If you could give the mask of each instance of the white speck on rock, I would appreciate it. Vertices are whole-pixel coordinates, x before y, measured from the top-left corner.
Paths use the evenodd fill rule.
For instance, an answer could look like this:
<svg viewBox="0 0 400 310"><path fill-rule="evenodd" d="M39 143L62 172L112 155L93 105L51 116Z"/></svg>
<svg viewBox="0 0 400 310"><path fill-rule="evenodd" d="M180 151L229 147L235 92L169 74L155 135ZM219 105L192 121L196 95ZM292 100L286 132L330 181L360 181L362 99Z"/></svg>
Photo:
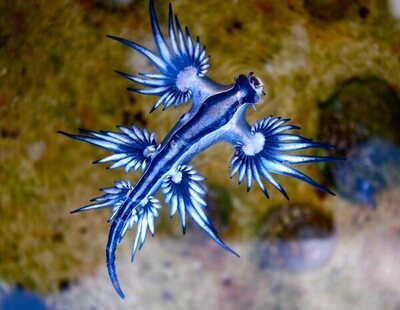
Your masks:
<svg viewBox="0 0 400 310"><path fill-rule="evenodd" d="M29 157L32 161L36 161L40 160L45 150L46 146L44 142L40 140L27 144L26 147L26 152L27 152Z"/></svg>

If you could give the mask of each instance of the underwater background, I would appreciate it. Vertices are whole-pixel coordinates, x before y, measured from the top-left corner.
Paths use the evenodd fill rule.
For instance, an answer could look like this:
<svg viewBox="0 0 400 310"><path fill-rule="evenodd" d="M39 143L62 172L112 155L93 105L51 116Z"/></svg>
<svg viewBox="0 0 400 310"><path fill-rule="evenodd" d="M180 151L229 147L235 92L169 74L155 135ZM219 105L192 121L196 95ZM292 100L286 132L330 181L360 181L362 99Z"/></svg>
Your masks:
<svg viewBox="0 0 400 310"><path fill-rule="evenodd" d="M254 71L263 81L268 95L255 111L249 111L248 119L253 122L269 115L287 117L300 126L302 135L336 145L334 154L348 159L342 164L307 165L303 170L338 194L334 197L326 196L307 185L288 178L279 178L290 196L290 202L273 189L269 200L255 187L248 194L246 188L229 179L229 161L233 153L232 146L222 144L208 150L194 161L196 168L207 178L209 213L223 240L242 256L237 258L219 248L196 227L189 224L186 235L182 236L178 218L169 219L168 208L163 208L157 222L157 238L150 238L132 265L129 254L131 243L127 237L117 254L118 274L127 296L124 302L114 291L106 273L105 260L109 210L76 214L69 213L99 195L98 188L108 187L117 179L126 178L134 182L139 175L101 169L90 164L107 152L65 138L56 131L76 132L78 128L113 131L116 125L135 125L155 132L159 142L168 132L188 106L148 114L156 99L127 92L127 81L114 74L114 70L135 73L149 70L150 65L144 57L105 37L110 33L154 48L146 0L87 0L41 1L1 0L0 9L0 309L400 309L400 2L396 0L289 0L171 1L180 21L204 42L211 57L210 78L229 85L238 74ZM166 31L168 1L157 0L156 7L162 30Z"/></svg>

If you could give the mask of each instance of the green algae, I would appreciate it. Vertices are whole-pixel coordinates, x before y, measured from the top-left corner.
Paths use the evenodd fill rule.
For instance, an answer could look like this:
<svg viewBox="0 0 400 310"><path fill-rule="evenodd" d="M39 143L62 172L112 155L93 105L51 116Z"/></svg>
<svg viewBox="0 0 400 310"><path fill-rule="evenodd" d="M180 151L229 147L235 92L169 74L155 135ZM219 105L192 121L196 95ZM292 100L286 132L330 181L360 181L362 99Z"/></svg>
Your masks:
<svg viewBox="0 0 400 310"><path fill-rule="evenodd" d="M66 139L56 134L57 129L72 132L81 127L97 130L114 128L118 124L136 123L156 132L160 142L186 107L147 114L155 99L134 95L124 90L127 82L112 73L116 68L133 73L148 68L148 64L125 47L106 39L105 34L119 35L147 45L151 42L146 1L136 1L124 8L110 9L91 0L67 1L37 1L5 0L0 3L0 186L0 230L2 237L0 244L0 279L39 292L54 292L104 263L104 247L107 234L107 211L70 215L69 211L87 203L89 199L98 195L97 188L109 186L117 179L125 177L121 171L110 172L90 164L105 152ZM190 26L192 34L198 34L212 56L210 76L224 83L232 83L234 75L255 71L264 81L269 96L256 112L249 112L249 120L254 121L271 114L292 118L294 123L302 125L302 135L316 137L320 131L318 103L326 100L345 81L354 76L376 76L386 81L398 92L400 85L400 24L388 15L382 1L364 1L361 6L369 11L366 17L347 12L343 17L325 20L316 19L300 0L283 1L257 0L230 2L228 9L226 2L208 0L197 3L186 0L172 1L182 23ZM247 237L253 234L255 224L268 213L270 207L284 200L274 189L269 201L255 188L248 194L245 188L229 181L229 159L233 151L228 145L213 147L194 161L196 168L212 182L211 188L216 196L216 205L222 203L221 221L227 224L228 236ZM290 196L317 203L322 199L313 189L296 181L281 178ZM156 1L160 19L165 29L167 16L167 1ZM319 180L319 171L313 166L303 169ZM160 227L176 224L168 219ZM129 179L133 182L137 176L130 174Z"/></svg>
<svg viewBox="0 0 400 310"><path fill-rule="evenodd" d="M321 104L320 133L320 138L336 146L335 153L342 156L353 152L356 147L362 143L375 136L381 137L396 144L400 144L400 124L398 121L400 118L400 99L393 87L385 81L375 77L367 77L363 78L355 78L345 82L336 93L325 102Z"/></svg>

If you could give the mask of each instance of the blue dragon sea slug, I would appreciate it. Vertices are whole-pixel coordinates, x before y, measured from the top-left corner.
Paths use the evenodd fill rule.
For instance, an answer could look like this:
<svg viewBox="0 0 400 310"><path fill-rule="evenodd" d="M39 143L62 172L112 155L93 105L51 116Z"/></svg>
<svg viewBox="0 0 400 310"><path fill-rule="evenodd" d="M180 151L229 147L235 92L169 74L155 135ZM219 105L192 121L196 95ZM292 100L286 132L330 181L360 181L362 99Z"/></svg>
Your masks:
<svg viewBox="0 0 400 310"><path fill-rule="evenodd" d="M153 196L161 189L170 208L170 215L179 214L184 232L187 214L211 238L224 249L236 255L219 237L217 232L206 212L205 189L202 184L204 178L189 164L194 157L211 146L219 142L230 142L236 150L230 163L232 178L237 172L239 184L245 179L249 190L254 180L268 198L268 193L264 183L264 179L288 198L284 188L275 180L274 173L293 177L305 182L326 193L334 194L304 174L292 167L292 165L330 161L336 159L332 157L293 154L293 151L311 148L333 148L329 145L316 142L290 132L300 128L287 123L290 120L270 116L250 125L245 119L247 108L257 105L264 94L262 81L252 73L236 77L233 84L227 86L221 85L205 76L210 66L209 59L198 38L194 41L187 27L183 30L169 4L168 41L164 36L158 23L154 6L154 0L150 0L149 5L150 20L157 51L154 52L136 43L114 36L109 37L126 45L146 57L158 71L158 73L141 73L137 76L117 71L116 72L141 87L128 89L140 94L157 96L158 98L151 111L163 105L163 110L191 101L191 107L180 119L161 143L157 144L154 134L134 126L128 127L119 126L117 132L81 130L81 134L77 135L61 132L68 137L89 143L114 153L95 163L112 163L110 168L124 168L125 172L143 170L142 175L134 186L127 180L118 181L111 187L102 189L104 195L93 199L91 204L73 211L77 212L108 207L112 209L106 255L108 273L115 290L124 298L117 276L115 264L115 253L117 246L128 230L137 227L132 250L132 260L137 251L142 248L149 230L154 236L154 223L162 204Z"/></svg>

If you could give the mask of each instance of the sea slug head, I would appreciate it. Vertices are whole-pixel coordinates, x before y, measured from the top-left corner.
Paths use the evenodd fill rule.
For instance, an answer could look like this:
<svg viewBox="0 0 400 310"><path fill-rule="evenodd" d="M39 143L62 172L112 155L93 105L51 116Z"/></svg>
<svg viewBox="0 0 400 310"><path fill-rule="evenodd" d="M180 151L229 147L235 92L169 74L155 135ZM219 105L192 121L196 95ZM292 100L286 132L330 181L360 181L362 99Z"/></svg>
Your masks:
<svg viewBox="0 0 400 310"><path fill-rule="evenodd" d="M253 72L250 72L247 76L243 75L241 75L236 79L236 83L239 84L240 87L243 100L242 100L244 104L248 104L253 105L257 103L258 103L262 96L266 95L265 94L263 90L263 84L260 78L256 77Z"/></svg>
<svg viewBox="0 0 400 310"><path fill-rule="evenodd" d="M256 76L255 76L253 72L250 72L247 77L249 81L250 84L257 93L259 97L264 96L265 94L263 90L263 84L261 80L261 79Z"/></svg>

